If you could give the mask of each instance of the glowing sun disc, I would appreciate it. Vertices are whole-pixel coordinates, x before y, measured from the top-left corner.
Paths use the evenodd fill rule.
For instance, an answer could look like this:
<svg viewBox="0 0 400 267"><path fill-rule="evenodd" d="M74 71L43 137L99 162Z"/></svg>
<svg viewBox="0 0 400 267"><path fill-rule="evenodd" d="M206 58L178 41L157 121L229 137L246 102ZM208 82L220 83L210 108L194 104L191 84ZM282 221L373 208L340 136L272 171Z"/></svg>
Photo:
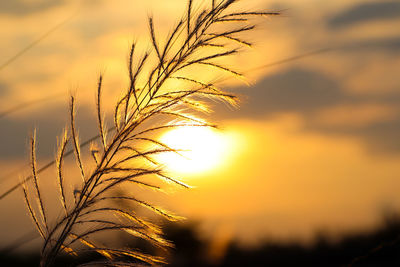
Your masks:
<svg viewBox="0 0 400 267"><path fill-rule="evenodd" d="M158 161L166 166L168 170L181 173L195 173L207 171L218 167L222 162L228 146L228 140L224 137L222 133L210 128L204 127L188 126L169 131L162 136L161 135L160 141L174 149L185 150L179 152L180 155L173 153L166 153L159 155Z"/></svg>

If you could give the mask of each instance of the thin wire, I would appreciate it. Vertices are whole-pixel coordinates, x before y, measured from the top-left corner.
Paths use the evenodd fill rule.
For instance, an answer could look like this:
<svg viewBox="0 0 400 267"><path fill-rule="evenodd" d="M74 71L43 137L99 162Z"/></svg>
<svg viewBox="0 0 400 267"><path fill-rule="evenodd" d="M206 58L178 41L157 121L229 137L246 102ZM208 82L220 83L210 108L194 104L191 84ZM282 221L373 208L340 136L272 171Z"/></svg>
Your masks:
<svg viewBox="0 0 400 267"><path fill-rule="evenodd" d="M14 242L7 246L0 249L0 253L2 254L6 254L11 252L21 246L31 241L32 241L38 237L39 237L37 231L31 231L24 234L14 241Z"/></svg>
<svg viewBox="0 0 400 267"><path fill-rule="evenodd" d="M335 49L333 48L327 48L325 49L321 49L314 51L309 52L288 58L277 61L261 66L249 70L247 71L252 71L269 67L281 64L283 64L309 57L320 54L329 52ZM23 183L32 179L32 176L27 176L23 181L13 186L6 191L0 195L0 200L4 198L11 193L20 187ZM39 170L38 168L38 173L40 173L52 166L55 162L55 160L53 160L42 166ZM100 135L97 135L80 144L80 148L84 147L100 137ZM73 154L73 150L70 150L65 153L66 157L72 154ZM115 128L116 127L111 127L108 131L108 132L112 132ZM228 77L224 79L219 82L229 79L229 77Z"/></svg>
<svg viewBox="0 0 400 267"><path fill-rule="evenodd" d="M1 119L11 114L25 109L30 108L40 103L41 103L56 99L57 98L59 98L64 95L61 93L57 93L59 94L54 94L49 96L33 100L24 102L16 105L0 112L0 119Z"/></svg>
<svg viewBox="0 0 400 267"><path fill-rule="evenodd" d="M329 52L343 48L344 47L332 47L328 48L325 48L316 50L302 54L287 58L273 62L263 65L253 68L245 72L250 72L266 68L291 62L316 55L325 53Z"/></svg>
<svg viewBox="0 0 400 267"><path fill-rule="evenodd" d="M69 21L75 16L77 15L77 12L76 12L59 23L50 29L33 41L17 53L0 65L0 72L6 67L12 63L42 41L54 32L60 28Z"/></svg>
<svg viewBox="0 0 400 267"><path fill-rule="evenodd" d="M270 63L250 69L244 72L251 72L270 67L287 63L297 60L316 55L329 52L339 48L324 48L299 55L291 57ZM15 112L17 112L23 109L26 109L38 104L42 102L48 101L53 99L61 97L63 94L56 94L50 96L25 102L21 104L19 104L8 109L3 111L0 111L0 119ZM227 78L220 79L219 82L225 81L231 77L225 77Z"/></svg>
<svg viewBox="0 0 400 267"><path fill-rule="evenodd" d="M313 51L294 56L280 60L256 67L248 70L245 72L250 72L270 67L288 63L317 55L329 52L335 50L340 49L340 47L336 48L328 48L320 49ZM13 245L9 247L8 251L13 250L26 243L38 237L38 235L34 235L31 231L13 243ZM0 196L0 200L4 198L11 193L20 187L24 183L20 182L2 194ZM37 173L40 173L52 166L56 162L53 160L40 168ZM87 140L80 145L81 148L89 144L101 136L97 135ZM12 109L9 109L5 115L8 115L13 112L17 111L21 108L16 107ZM72 154L73 150L65 152L66 157ZM33 177L29 176L24 179L24 182L29 180ZM227 77L219 81L220 82L225 81L231 77ZM114 126L107 131L109 132L113 131L115 128ZM44 100L35 100L34 103L40 102ZM0 118L4 114L5 112L0 113ZM32 104L28 102L27 104L32 107Z"/></svg>

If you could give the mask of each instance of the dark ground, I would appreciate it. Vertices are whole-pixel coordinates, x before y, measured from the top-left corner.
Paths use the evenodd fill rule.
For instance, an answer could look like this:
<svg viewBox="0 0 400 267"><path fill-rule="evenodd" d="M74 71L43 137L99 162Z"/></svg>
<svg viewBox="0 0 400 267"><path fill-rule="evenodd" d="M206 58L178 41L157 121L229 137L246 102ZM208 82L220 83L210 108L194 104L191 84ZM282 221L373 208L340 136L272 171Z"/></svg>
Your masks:
<svg viewBox="0 0 400 267"><path fill-rule="evenodd" d="M199 237L195 224L167 224L165 228L166 237L174 242L177 247L170 252L169 266L173 267L202 266L211 267L234 266L347 266L400 266L400 216L386 216L381 227L373 231L348 234L334 242L320 235L312 245L307 246L294 242L288 243L269 241L255 248L247 249L240 247L236 242L232 242L228 247L224 256L216 261L209 260L208 253L209 243ZM0 266L38 266L39 255L18 255L7 252L0 252ZM89 259L96 259L95 255L78 258L60 258L56 266L74 266L79 262L85 262ZM150 248L144 244L136 242L133 246L149 252Z"/></svg>

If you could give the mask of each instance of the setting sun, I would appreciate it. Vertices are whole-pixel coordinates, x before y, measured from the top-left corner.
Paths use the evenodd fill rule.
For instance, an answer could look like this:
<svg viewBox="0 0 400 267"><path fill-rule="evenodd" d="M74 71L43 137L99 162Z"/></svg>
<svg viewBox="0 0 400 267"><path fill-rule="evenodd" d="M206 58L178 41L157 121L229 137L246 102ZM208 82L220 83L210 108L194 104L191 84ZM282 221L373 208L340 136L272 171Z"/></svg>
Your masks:
<svg viewBox="0 0 400 267"><path fill-rule="evenodd" d="M181 173L195 173L207 171L215 168L221 165L226 158L227 151L229 147L229 138L219 131L204 127L197 127L189 126L169 131L161 137L161 142L174 149L181 150L185 150L178 153L181 155L174 153L166 153L159 156L159 161L166 166L168 170Z"/></svg>

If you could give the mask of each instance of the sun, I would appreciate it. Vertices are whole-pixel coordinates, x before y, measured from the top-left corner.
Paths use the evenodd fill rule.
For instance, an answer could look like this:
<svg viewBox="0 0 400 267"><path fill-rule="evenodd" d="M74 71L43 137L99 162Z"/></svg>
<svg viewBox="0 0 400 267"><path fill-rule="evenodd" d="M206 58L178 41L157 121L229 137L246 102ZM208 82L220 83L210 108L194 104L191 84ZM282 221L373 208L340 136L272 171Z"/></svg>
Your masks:
<svg viewBox="0 0 400 267"><path fill-rule="evenodd" d="M169 131L160 137L160 141L173 149L182 150L178 153L164 153L159 155L158 160L162 165L163 163L169 171L180 173L188 173L192 174L206 172L221 166L228 152L229 144L229 139L221 132L208 127L187 126Z"/></svg>

